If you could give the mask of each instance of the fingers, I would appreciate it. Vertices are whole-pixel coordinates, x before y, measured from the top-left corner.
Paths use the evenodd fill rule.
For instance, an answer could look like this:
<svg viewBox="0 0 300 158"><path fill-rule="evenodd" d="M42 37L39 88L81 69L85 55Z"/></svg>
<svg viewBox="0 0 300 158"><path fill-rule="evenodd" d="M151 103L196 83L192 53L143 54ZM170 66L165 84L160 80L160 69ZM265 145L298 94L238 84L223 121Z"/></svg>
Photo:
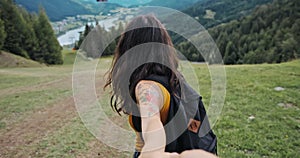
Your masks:
<svg viewBox="0 0 300 158"><path fill-rule="evenodd" d="M201 150L187 150L189 151L185 151L180 154L180 158L216 158L218 157L208 152Z"/></svg>
<svg viewBox="0 0 300 158"><path fill-rule="evenodd" d="M169 158L180 158L180 155L177 153L166 153L166 157Z"/></svg>

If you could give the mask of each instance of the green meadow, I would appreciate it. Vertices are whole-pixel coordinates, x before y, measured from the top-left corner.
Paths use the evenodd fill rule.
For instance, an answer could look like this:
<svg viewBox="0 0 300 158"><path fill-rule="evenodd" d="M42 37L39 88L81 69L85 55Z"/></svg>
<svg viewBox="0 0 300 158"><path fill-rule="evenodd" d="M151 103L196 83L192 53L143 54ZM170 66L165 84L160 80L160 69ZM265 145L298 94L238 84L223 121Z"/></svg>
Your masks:
<svg viewBox="0 0 300 158"><path fill-rule="evenodd" d="M76 110L72 95L72 74L75 52L63 50L65 65L48 67L44 65L32 67L0 67L0 157L104 157L108 158L115 157L131 157L132 152L119 151L100 142L85 128ZM225 66L226 74L226 97L222 112L213 128L218 138L218 153L220 157L299 157L300 151L300 60L296 60L285 63L277 64L243 65ZM211 93L211 84L209 70L205 64L192 64L199 81L200 89L205 105L208 106ZM127 124L127 116L119 116L112 111L107 103L108 99L104 99L103 107L111 120L117 124ZM96 82L103 83L103 74L104 70L100 70L96 75ZM98 62L109 62L112 58L103 58ZM110 64L101 65L99 69L107 69ZM282 91L276 91L275 87L283 87ZM101 91L101 83L96 87Z"/></svg>

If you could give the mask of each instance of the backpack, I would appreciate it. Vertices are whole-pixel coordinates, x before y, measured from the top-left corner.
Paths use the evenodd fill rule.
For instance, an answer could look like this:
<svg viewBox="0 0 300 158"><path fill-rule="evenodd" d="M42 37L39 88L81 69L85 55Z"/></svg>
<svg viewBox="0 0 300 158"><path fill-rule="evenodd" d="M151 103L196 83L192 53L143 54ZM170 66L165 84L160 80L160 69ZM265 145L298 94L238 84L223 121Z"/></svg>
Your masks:
<svg viewBox="0 0 300 158"><path fill-rule="evenodd" d="M166 134L167 144L165 148L165 152L175 152L180 153L186 150L197 149L201 149L206 151L217 155L217 138L211 129L208 119L206 115L206 111L202 101L202 97L190 87L183 79L180 83L180 89L175 92L180 96L180 98L175 96L171 93L170 104L167 120L164 126L165 132ZM170 92L171 91L167 76L151 75L147 77L146 76L145 80L150 80L155 81L161 84ZM136 116L132 116L132 120L133 124L137 131L141 131L141 118Z"/></svg>

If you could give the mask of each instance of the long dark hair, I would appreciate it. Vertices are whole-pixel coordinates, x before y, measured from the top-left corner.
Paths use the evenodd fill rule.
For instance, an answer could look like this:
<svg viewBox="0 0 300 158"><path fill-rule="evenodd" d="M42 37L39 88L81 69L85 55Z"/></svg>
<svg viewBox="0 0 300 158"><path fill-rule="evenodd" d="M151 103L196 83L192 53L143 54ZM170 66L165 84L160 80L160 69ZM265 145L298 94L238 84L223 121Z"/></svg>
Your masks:
<svg viewBox="0 0 300 158"><path fill-rule="evenodd" d="M122 34L117 45L111 67L107 74L107 79L104 88L108 87L108 86L112 88L111 107L120 114L121 111L127 114L132 114L134 110L135 95L134 94L136 84L141 80L153 74L160 75L168 77L169 83L172 91L178 87L179 83L177 78L179 74L177 70L178 66L178 60L174 49L172 49L173 45L170 37L167 31L158 19L152 15L143 15L135 18L127 25L125 30ZM147 61L155 61L142 64L134 64L144 60ZM138 51L131 51L132 49L139 47ZM129 83L125 81L127 75L129 79ZM136 67L132 70L129 70L133 67Z"/></svg>

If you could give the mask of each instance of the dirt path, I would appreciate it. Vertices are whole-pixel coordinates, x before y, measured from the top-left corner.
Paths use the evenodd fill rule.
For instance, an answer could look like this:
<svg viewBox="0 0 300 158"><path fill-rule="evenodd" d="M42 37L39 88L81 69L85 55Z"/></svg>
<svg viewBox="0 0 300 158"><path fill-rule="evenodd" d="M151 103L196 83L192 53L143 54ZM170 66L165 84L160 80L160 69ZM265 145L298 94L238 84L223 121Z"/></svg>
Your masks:
<svg viewBox="0 0 300 158"><path fill-rule="evenodd" d="M68 96L63 98L59 98L56 102L50 105L46 105L41 108L31 111L27 112L22 116L23 120L19 121L12 121L12 124L8 124L6 128L0 131L0 157L30 157L35 151L30 150L30 146L37 143L47 136L56 131L60 128L70 123L70 120L77 116L76 109L75 110L74 100L72 96ZM59 75L55 80L30 86L14 87L0 90L0 98L19 93L21 94L27 92L38 91L51 88L52 89L72 89L72 77L69 72L68 74ZM54 73L50 73L44 72L50 75L49 77L57 75Z"/></svg>
<svg viewBox="0 0 300 158"><path fill-rule="evenodd" d="M66 77L58 79L49 82L37 84L32 86L25 86L8 88L6 89L0 90L0 98L14 94L22 93L26 92L30 92L40 90L44 90L50 88L66 88L64 89L70 88L71 90L71 81L72 81L71 77Z"/></svg>
<svg viewBox="0 0 300 158"><path fill-rule="evenodd" d="M24 119L20 121L16 121L11 124L7 125L6 129L0 130L0 157L34 157L37 149L33 148L33 146L41 141L48 136L53 134L60 129L71 124L73 119L78 116L76 110L74 100L72 96L67 96L69 97L61 98L51 105L44 106L43 108L33 110L24 114ZM72 82L71 75L66 75L58 78L52 81L32 86L25 86L17 88L11 88L0 90L0 96L3 97L14 94L40 90L45 89L52 88L56 88L71 89ZM108 147L104 144L99 141L95 138L90 142L88 144L88 150L81 153L78 153L78 157L102 157L100 158L109 157L124 157L124 153L120 153L118 150ZM103 81L102 78L98 76L97 78L99 82L96 83L96 87L100 89L103 85ZM130 157L130 153L125 153L126 157Z"/></svg>
<svg viewBox="0 0 300 158"><path fill-rule="evenodd" d="M51 133L60 128L69 122L73 118L76 116L76 111L75 109L73 97L69 97L61 100L54 104L53 106L40 109L36 111L26 118L21 122L14 124L6 129L5 133L1 133L0 140L0 156L9 157L13 156L16 157L28 157L31 152L26 146L35 143Z"/></svg>

